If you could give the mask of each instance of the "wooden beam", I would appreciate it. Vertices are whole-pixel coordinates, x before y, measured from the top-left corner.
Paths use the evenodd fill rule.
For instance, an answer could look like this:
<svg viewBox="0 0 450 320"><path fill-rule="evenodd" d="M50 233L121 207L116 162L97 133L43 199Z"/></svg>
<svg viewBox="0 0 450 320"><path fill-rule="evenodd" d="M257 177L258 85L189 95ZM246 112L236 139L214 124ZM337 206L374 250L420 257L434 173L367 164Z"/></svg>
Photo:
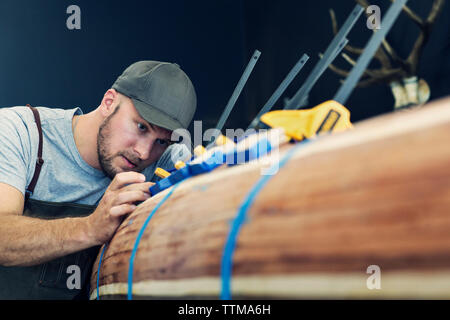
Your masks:
<svg viewBox="0 0 450 320"><path fill-rule="evenodd" d="M415 110L386 115L356 124L353 130L320 138L298 149L289 162L270 180L248 212L248 220L239 234L233 258L232 283L233 297L348 298L450 298L450 260L450 107L450 99L444 99ZM182 183L156 213L144 233L134 262L133 293L136 297L155 298L168 296L173 298L218 297L221 258L230 223L248 192L261 176L261 169L268 163L254 162L248 164L219 169L208 174L192 178ZM100 275L100 294L110 298L125 297L130 254L138 232L150 212L166 194L166 190L140 205L121 225L104 254ZM381 290L369 290L366 285L368 265L378 265L381 270ZM91 298L96 296L98 258L93 269L91 284ZM286 145L266 159L273 162L293 146Z"/></svg>

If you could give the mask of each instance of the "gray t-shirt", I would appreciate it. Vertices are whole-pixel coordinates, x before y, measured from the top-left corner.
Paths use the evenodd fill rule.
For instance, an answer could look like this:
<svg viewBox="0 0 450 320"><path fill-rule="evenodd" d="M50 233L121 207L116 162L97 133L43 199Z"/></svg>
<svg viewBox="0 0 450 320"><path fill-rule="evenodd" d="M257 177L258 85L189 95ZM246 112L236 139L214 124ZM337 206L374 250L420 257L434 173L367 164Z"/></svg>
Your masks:
<svg viewBox="0 0 450 320"><path fill-rule="evenodd" d="M82 110L78 108L67 110L38 107L43 133L43 155L44 163L38 181L31 199L54 202L69 202L82 204L97 205L112 180L102 172L88 165L81 157L75 144L72 128L72 116L82 114ZM28 107L13 107L0 109L0 181L16 188L24 194L33 177L37 157L39 138L37 128L33 114ZM182 155L187 149L184 145L174 144L169 147L161 157L158 162L151 165L141 173L146 174L147 181L159 181L158 177L153 174L156 167L161 167L167 170L173 169L175 158L174 153Z"/></svg>

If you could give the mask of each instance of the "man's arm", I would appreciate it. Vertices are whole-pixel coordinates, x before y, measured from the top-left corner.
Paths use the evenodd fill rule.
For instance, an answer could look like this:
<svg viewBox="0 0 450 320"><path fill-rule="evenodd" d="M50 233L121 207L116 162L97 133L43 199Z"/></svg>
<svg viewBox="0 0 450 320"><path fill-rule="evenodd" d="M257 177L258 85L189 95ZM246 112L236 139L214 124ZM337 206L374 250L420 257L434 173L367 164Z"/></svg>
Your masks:
<svg viewBox="0 0 450 320"><path fill-rule="evenodd" d="M92 246L81 218L70 218L50 220L44 220L22 216L24 204L24 198L21 192L14 188L6 184L0 183L0 203L2 203L0 210L0 264L7 266L23 266L37 264Z"/></svg>
<svg viewBox="0 0 450 320"><path fill-rule="evenodd" d="M66 218L50 220L45 220L23 216L24 202L23 194L19 190L4 183L0 183L0 265L9 266L28 266L38 264L97 245L103 244L111 238L121 222L123 216L132 212L135 208L133 202L144 201L150 197L148 189L153 184L145 181L144 175L134 172L125 172L117 175L107 189L96 210L90 216L78 218Z"/></svg>

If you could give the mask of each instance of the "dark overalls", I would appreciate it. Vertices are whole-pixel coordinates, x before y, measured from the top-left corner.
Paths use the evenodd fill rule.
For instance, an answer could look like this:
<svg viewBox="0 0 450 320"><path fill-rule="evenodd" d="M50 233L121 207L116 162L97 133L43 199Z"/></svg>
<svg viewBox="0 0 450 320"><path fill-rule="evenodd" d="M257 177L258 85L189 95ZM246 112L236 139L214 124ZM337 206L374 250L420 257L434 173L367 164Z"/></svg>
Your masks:
<svg viewBox="0 0 450 320"><path fill-rule="evenodd" d="M98 253L99 246L96 246L38 265L27 267L8 267L0 266L0 299L88 299L90 277L93 263ZM95 210L96 206L92 206L72 203L61 203L40 201L28 198L33 192L38 179L43 162L42 155L42 146L43 140L40 119L37 109L27 105L32 111L34 115L39 134L39 143L37 163L33 178L27 189L23 215L36 218L45 219L50 219L72 217L80 217L89 215ZM72 270L67 268L72 265L78 266L80 271L81 289L69 289L67 281L72 274Z"/></svg>

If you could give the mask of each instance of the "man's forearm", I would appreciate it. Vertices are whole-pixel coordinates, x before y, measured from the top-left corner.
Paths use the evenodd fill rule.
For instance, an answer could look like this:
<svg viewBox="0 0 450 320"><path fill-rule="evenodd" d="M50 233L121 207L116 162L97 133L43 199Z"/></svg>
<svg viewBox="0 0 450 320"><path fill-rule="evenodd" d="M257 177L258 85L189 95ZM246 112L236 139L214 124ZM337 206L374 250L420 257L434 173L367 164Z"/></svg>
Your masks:
<svg viewBox="0 0 450 320"><path fill-rule="evenodd" d="M88 224L86 218L68 218L49 220L45 220L21 216L12 215L0 217L0 265L7 266L29 266L42 263L97 245L91 238L88 231Z"/></svg>

